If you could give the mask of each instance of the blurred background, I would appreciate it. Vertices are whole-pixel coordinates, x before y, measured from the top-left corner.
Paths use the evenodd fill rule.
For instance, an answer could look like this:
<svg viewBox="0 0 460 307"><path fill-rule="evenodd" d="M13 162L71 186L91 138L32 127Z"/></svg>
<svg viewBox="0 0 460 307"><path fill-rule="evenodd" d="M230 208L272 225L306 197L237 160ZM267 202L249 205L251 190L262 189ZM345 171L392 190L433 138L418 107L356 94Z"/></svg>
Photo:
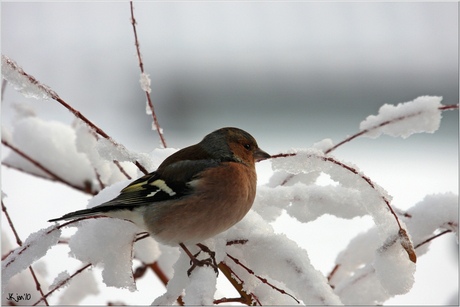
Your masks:
<svg viewBox="0 0 460 307"><path fill-rule="evenodd" d="M179 148L198 142L205 134L224 126L235 126L246 130L256 137L261 148L273 154L296 148L307 148L325 138L330 138L336 143L359 131L359 123L369 115L376 114L381 105L410 101L422 95L443 96L443 104L459 104L458 61L458 3L454 2L323 2L135 2L135 16L145 71L150 75L153 103L168 146ZM1 49L27 72L57 92L60 97L132 151L149 152L160 145L157 133L151 130L151 116L145 115L146 97L139 84L139 74L128 2L1 2ZM353 163L394 197L393 205L405 210L431 193L458 192L458 110L443 113L440 129L433 134L420 134L404 139L383 136L375 140L360 138L336 150L334 154L338 159ZM408 295L386 302L390 304L458 304L458 247L453 236L444 236L426 257L428 270L423 277L416 276L416 285ZM10 127L15 118L14 103L18 101L30 103L42 119L72 123L73 115L55 102L26 99L8 86L3 94L1 124ZM325 254L321 246L337 237L338 227L330 239L303 240L314 265L327 274L338 251ZM2 167L2 189L13 203L23 196L22 175ZM46 226L45 220L55 215L45 211L40 226L31 230L21 217L28 213L22 208L10 209L19 221L23 240L31 232ZM347 227L355 227L355 233L362 230L359 221L346 221ZM356 233L337 242L339 252ZM270 164L264 162L259 167L261 174L269 174ZM325 218L320 221L330 230L331 221ZM295 233L292 222L284 231ZM326 254L331 254L330 262L322 264ZM58 204L68 197L56 195ZM310 230L303 228L301 232L307 238ZM260 182L265 183L269 177L261 175ZM72 208L84 206L81 201Z"/></svg>

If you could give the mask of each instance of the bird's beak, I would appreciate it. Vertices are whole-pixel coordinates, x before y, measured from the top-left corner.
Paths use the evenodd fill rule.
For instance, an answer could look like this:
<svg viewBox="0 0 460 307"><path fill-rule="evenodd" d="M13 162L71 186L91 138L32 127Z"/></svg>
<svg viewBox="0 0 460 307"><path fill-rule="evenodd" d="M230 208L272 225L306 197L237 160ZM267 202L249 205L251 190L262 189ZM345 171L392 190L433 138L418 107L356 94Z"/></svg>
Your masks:
<svg viewBox="0 0 460 307"><path fill-rule="evenodd" d="M254 152L254 157L257 162L263 160L270 158L271 156L267 153L259 148Z"/></svg>

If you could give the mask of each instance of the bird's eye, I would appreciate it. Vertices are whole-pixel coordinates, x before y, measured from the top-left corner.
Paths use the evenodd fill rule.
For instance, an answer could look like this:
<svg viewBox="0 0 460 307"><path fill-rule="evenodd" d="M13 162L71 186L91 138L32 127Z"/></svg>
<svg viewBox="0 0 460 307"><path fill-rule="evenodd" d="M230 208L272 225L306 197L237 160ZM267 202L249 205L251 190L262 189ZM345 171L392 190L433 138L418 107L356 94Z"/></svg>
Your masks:
<svg viewBox="0 0 460 307"><path fill-rule="evenodd" d="M249 144L245 144L243 145L245 149L250 150L251 149L251 145Z"/></svg>

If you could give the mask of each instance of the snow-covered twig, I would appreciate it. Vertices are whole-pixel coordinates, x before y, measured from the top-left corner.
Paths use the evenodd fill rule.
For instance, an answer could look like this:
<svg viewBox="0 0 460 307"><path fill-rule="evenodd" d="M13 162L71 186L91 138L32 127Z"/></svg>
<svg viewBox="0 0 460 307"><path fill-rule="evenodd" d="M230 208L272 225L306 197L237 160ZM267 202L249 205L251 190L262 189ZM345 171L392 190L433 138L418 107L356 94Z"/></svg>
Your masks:
<svg viewBox="0 0 460 307"><path fill-rule="evenodd" d="M63 280L55 287L47 293L44 296L42 292L42 297L36 302L31 306L35 306L37 305L42 301L46 301L46 298L52 294L54 292L66 284L74 277L82 272L86 269L92 265L90 264L88 264L79 269L73 274L67 278Z"/></svg>
<svg viewBox="0 0 460 307"><path fill-rule="evenodd" d="M273 285L267 281L267 279L261 277L255 274L254 271L253 271L243 264L236 258L232 256L227 253L227 256L231 259L237 264L242 267L250 274L254 276L265 284L266 284L272 288L273 289L281 293L289 296L295 300L299 305L300 303L294 296L279 288Z"/></svg>
<svg viewBox="0 0 460 307"><path fill-rule="evenodd" d="M226 298L222 298L214 301L214 304L218 304L228 302L238 302L247 305L255 305L256 302L259 306L263 306L262 305L258 298L255 294L251 293L247 293L243 288L244 282L228 265L221 261L218 266L221 272L224 274L240 295L240 298L234 298L230 299Z"/></svg>
<svg viewBox="0 0 460 307"><path fill-rule="evenodd" d="M130 1L131 21L133 28L138 61L141 72L141 88L145 91L147 99L149 111L152 115L154 123L154 128L158 133L162 144L165 149L167 146L164 138L162 129L159 124L157 119L151 99L150 94L151 89L150 88L150 80L144 70L142 58L140 51L140 47L137 34L136 27L136 21L134 17L134 12L133 3L134 2Z"/></svg>
<svg viewBox="0 0 460 307"><path fill-rule="evenodd" d="M2 200L1 202L2 210L5 215L12 230L16 239L17 244L22 247L23 243L21 239L20 239L18 234L11 219L3 202ZM36 288L40 293L43 297L44 294L40 284L32 267L33 266L29 266L29 269L34 280L36 287ZM45 297L44 301L47 306L49 306L48 302L47 301Z"/></svg>
<svg viewBox="0 0 460 307"><path fill-rule="evenodd" d="M325 154L328 154L342 145L346 143L351 141L356 138L383 127L389 125L406 120L410 118L422 115L424 111L415 111L415 112L396 117L383 122L377 124L373 126L363 130L345 139L339 143L330 148L325 151ZM438 107L438 110L444 111L447 110L451 110L458 109L460 105L447 105Z"/></svg>
<svg viewBox="0 0 460 307"><path fill-rule="evenodd" d="M391 213L394 217L398 225L399 229L398 235L401 240L401 244L408 254L411 261L415 263L416 261L416 255L413 249L413 247L407 234L406 230L402 228L398 217L394 211L388 199L383 195L381 195L382 200L384 201ZM317 156L309 155L312 157L320 159L324 161L330 162L343 168L349 171L358 176L366 182L367 182L370 187L378 192L374 184L370 178L359 172L354 168L334 159L335 158L324 156ZM286 157L296 156L296 153L283 153L271 156L271 159ZM288 180L285 179L283 183L284 183Z"/></svg>
<svg viewBox="0 0 460 307"><path fill-rule="evenodd" d="M55 180L74 188L81 191L94 195L97 193L93 191L92 192L91 186L89 189L85 183L83 186L77 186L69 182L56 174L31 157L20 150L8 142L4 140L2 140L2 144L6 146L22 157L30 162L38 168L44 172L49 175ZM4 164L4 165L9 166L8 164ZM17 167L14 168L18 169Z"/></svg>
<svg viewBox="0 0 460 307"><path fill-rule="evenodd" d="M38 81L32 76L28 74L12 60L6 56L2 54L2 76L20 92L27 97L33 97L39 99L52 99L58 102L86 124L95 132L111 142L116 147L122 146L118 143L100 128L92 122L77 110L73 108L67 103L59 97L57 93ZM137 160L133 163L145 174L149 173Z"/></svg>

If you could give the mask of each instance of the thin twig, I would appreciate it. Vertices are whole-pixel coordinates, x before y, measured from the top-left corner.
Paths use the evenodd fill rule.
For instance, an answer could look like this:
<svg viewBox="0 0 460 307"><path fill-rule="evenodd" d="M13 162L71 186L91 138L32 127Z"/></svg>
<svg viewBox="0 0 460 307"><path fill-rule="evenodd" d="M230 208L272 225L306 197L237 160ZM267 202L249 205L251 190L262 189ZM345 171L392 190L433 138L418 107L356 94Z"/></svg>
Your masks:
<svg viewBox="0 0 460 307"><path fill-rule="evenodd" d="M421 112L411 114L398 117L384 122L377 125L361 131L349 137L337 144L325 151L325 154L329 154L332 151L344 144L358 137L376 129L396 122L404 120L408 118L416 116L421 114ZM449 110L458 109L460 105L456 104L458 105L448 105L439 107L438 109L443 111L444 110Z"/></svg>
<svg viewBox="0 0 460 307"><path fill-rule="evenodd" d="M383 195L379 193L382 199L389 209L391 213L394 217L398 225L399 229L398 235L401 240L401 244L408 254L411 261L416 262L416 256L409 238L406 231L402 227L400 223L399 219L397 215L390 204L389 200ZM370 185L373 189L377 191L376 187L370 178L359 172L356 169L334 159L334 158L326 156L308 155L308 157L317 158L329 162L333 163L347 170L360 177ZM270 160L271 159L275 158L296 156L296 153L288 153L286 154L282 153L280 154L271 156Z"/></svg>
<svg viewBox="0 0 460 307"><path fill-rule="evenodd" d="M248 305L253 305L257 304L262 307L261 303L255 294L251 293L248 294L243 288L244 282L226 263L220 262L218 266L220 270L226 277L234 287L236 291L240 294L240 303ZM213 302L216 304L221 303L217 300ZM238 281L235 279L237 277Z"/></svg>
<svg viewBox="0 0 460 307"><path fill-rule="evenodd" d="M7 211L6 207L3 202L3 199L1 202L2 210L4 213L7 219L9 225L12 230L16 240L16 243L20 246L22 246L23 243L19 237L19 236L9 215Z"/></svg>
<svg viewBox="0 0 460 307"><path fill-rule="evenodd" d="M49 97L58 102L78 118L84 122L93 130L100 135L108 140L114 145L118 147L120 145L112 138L100 128L93 123L87 118L77 110L73 108L62 99L58 95L55 91L51 90L47 85L42 84L32 76L28 74L21 68L12 60L3 55L2 54L2 58L6 60L6 64L28 79L28 81L36 86L41 90L45 92ZM144 167L143 168L137 160L135 163L144 174L147 174Z"/></svg>
<svg viewBox="0 0 460 307"><path fill-rule="evenodd" d="M50 176L55 180L63 183L74 188L82 191L87 192L84 186L83 187L77 186L67 181L50 170L34 159L25 153L8 142L4 140L2 140L2 144L8 147L16 153L25 159ZM94 195L94 193L93 192L89 193Z"/></svg>
<svg viewBox="0 0 460 307"><path fill-rule="evenodd" d="M261 277L255 274L254 271L253 271L240 262L237 258L233 257L227 253L227 256L231 259L237 264L244 268L248 273L254 276L259 279L262 283L266 284L272 288L273 289L281 293L289 296L295 300L299 305L300 303L300 301L298 300L292 295L288 293L284 290L277 287L268 282L267 279Z"/></svg>
<svg viewBox="0 0 460 307"><path fill-rule="evenodd" d="M114 160L113 161L114 163L118 168L125 176L128 180L131 180L132 178L124 169L119 162L120 161ZM145 174L145 172L147 172L143 166L139 164L140 165L137 165L140 170ZM136 163L138 163L137 160ZM141 168L142 166L142 170Z"/></svg>
<svg viewBox="0 0 460 307"><path fill-rule="evenodd" d="M3 101L4 93L6 88L7 82L6 78L5 80L4 78L2 82L1 95L1 101Z"/></svg>
<svg viewBox="0 0 460 307"><path fill-rule="evenodd" d="M431 241L445 234L452 232L452 230L446 230L442 232L429 238L422 242L418 244L414 247L416 249L425 244L426 244Z"/></svg>
<svg viewBox="0 0 460 307"><path fill-rule="evenodd" d="M54 288L46 294L44 296L42 293L42 297L36 302L31 306L35 306L38 305L41 301L46 300L47 297L64 285L68 282L75 276L79 274L92 265L90 263L86 265L78 270L73 274L64 280L62 281Z"/></svg>
<svg viewBox="0 0 460 307"><path fill-rule="evenodd" d="M20 239L18 234L11 219L3 202L2 200L1 202L2 210L4 213L13 232L16 240L16 243L20 246L24 245L23 244L22 240ZM41 290L41 285L38 280L32 266L29 266L29 269L34 280L36 286L36 290L39 291L42 296L44 295L42 288ZM49 306L49 305L46 299L44 300L46 305Z"/></svg>
<svg viewBox="0 0 460 307"><path fill-rule="evenodd" d="M416 249L424 245L435 239L448 233L452 232L452 230L446 230L442 232L429 238L418 244L414 246L414 249ZM327 278L329 282L338 270L340 268L340 264L336 264L332 271L329 274ZM335 286L331 285L332 288L335 288L333 287Z"/></svg>
<svg viewBox="0 0 460 307"><path fill-rule="evenodd" d="M137 53L138 61L142 76L143 75L145 74L143 64L137 33L136 26L136 21L134 17L134 12L133 3L134 2L130 1L131 16L131 20L133 28L135 40L135 44ZM145 90L146 95L148 103L149 106L153 117L154 124L159 135L162 144L165 149L167 147L163 134L162 130L158 122L154 109L151 99L150 94L148 90Z"/></svg>

